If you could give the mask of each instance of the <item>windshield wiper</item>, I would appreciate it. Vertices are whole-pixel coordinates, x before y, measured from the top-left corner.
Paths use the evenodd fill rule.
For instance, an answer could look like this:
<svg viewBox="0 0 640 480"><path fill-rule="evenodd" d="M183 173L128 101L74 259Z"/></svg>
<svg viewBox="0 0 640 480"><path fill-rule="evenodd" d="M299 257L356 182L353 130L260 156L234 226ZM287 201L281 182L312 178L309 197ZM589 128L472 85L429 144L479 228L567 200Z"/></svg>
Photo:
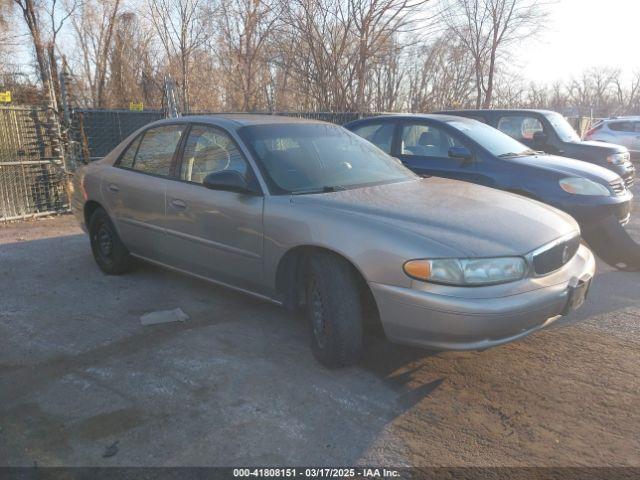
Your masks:
<svg viewBox="0 0 640 480"><path fill-rule="evenodd" d="M524 156L533 154L538 153L532 150L528 150L526 151L520 152L518 153L514 152L510 152L497 155L498 158L513 157Z"/></svg>
<svg viewBox="0 0 640 480"><path fill-rule="evenodd" d="M324 186L320 187L294 191L291 192L291 195L316 194L321 193L327 193L339 191L347 189L343 186L339 185L335 185L333 186Z"/></svg>

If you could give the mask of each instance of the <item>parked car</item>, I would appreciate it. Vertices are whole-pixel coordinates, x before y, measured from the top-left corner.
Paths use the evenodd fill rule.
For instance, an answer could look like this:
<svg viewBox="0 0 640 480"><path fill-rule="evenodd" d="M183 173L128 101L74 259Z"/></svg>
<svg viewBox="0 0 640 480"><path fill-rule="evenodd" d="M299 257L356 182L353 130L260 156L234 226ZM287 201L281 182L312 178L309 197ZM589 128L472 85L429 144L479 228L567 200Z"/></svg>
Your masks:
<svg viewBox="0 0 640 480"><path fill-rule="evenodd" d="M550 154L567 157L584 161L608 168L620 176L629 188L634 185L635 167L631 162L629 150L625 146L608 143L589 141L582 141L573 128L562 115L556 112L543 110L467 110L445 111L439 113L468 117L484 122L514 138L532 149L543 151Z"/></svg>
<svg viewBox="0 0 640 480"><path fill-rule="evenodd" d="M584 303L595 268L594 256L580 241L578 224L564 212L523 197L472 184L435 178L423 179L368 142L336 125L276 116L224 115L190 117L156 122L134 133L103 159L80 169L74 179L73 211L88 233L96 264L108 275L128 272L134 257L293 308L305 308L310 329L312 350L319 361L331 368L356 362L362 348L364 312L375 311L390 341L444 349L482 349L515 340L552 323Z"/></svg>
<svg viewBox="0 0 640 480"><path fill-rule="evenodd" d="M419 175L452 178L512 192L541 201L567 212L576 219L585 233L595 229L607 221L609 217L615 217L621 225L629 221L633 196L619 176L613 172L601 167L576 160L542 154L533 150L498 130L474 119L437 114L432 115L387 115L354 121L345 125L348 129L370 141L389 154L398 158L409 168Z"/></svg>
<svg viewBox="0 0 640 480"><path fill-rule="evenodd" d="M632 158L640 158L640 116L634 117L620 117L601 120L595 123L584 135L584 140L612 143L625 146L630 151Z"/></svg>

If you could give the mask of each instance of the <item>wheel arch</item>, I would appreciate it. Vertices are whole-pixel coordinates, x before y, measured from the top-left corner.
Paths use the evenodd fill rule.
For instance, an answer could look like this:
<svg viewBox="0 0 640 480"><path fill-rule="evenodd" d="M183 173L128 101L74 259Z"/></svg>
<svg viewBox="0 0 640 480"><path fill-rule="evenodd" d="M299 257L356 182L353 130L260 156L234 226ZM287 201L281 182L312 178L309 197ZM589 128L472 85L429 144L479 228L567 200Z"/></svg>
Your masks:
<svg viewBox="0 0 640 480"><path fill-rule="evenodd" d="M343 254L332 249L315 245L299 245L288 250L281 258L276 269L275 282L275 289L279 298L283 299L283 304L290 309L295 309L304 307L306 281L303 281L308 272L310 258L316 252L326 252L348 263L352 269L357 280L362 294L363 306L366 313L365 317L373 319L375 323L379 323L379 312L375 298L364 275L355 263Z"/></svg>
<svg viewBox="0 0 640 480"><path fill-rule="evenodd" d="M85 224L88 230L89 224L91 217L95 211L99 208L105 209L100 203L94 200L88 200L85 204L83 209L84 219Z"/></svg>

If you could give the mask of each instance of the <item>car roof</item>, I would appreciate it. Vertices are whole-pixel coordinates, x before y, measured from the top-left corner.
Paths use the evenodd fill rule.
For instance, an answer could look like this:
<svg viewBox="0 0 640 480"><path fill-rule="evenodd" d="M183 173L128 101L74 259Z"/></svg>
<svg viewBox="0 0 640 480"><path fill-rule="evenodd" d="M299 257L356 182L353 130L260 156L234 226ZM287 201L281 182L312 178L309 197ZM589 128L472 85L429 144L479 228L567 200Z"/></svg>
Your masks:
<svg viewBox="0 0 640 480"><path fill-rule="evenodd" d="M550 110L540 109L463 109L459 110L446 110L441 112L449 114L454 114L458 112L462 114L474 114L479 115L489 113L501 114L512 113L520 113L524 114L529 113L536 113L544 115L554 114L558 113Z"/></svg>
<svg viewBox="0 0 640 480"><path fill-rule="evenodd" d="M227 128L228 129L237 129L245 126L254 125L289 124L313 124L334 125L322 121L311 119L277 115L261 114L233 113L222 113L218 114L194 115L183 116L176 118L165 119L157 121L152 124L154 126L166 124L185 123L204 123Z"/></svg>
<svg viewBox="0 0 640 480"><path fill-rule="evenodd" d="M452 114L443 114L437 113L435 114L388 114L364 118L347 123L345 126L354 125L382 119L397 120L399 119L404 120L427 119L435 121L446 122L458 121L467 122L475 122L476 120L464 117L456 116Z"/></svg>
<svg viewBox="0 0 640 480"><path fill-rule="evenodd" d="M640 120L640 116L622 116L618 117L612 117L600 120L605 122L626 121L635 121Z"/></svg>

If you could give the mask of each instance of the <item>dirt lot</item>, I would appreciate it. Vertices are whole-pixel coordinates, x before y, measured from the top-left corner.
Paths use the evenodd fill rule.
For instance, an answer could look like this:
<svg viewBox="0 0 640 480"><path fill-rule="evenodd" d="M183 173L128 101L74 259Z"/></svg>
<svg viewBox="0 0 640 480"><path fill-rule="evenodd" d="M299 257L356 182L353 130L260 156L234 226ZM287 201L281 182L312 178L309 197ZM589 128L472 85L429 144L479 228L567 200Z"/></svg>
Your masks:
<svg viewBox="0 0 640 480"><path fill-rule="evenodd" d="M482 352L436 354L371 340L363 366L335 372L322 369L310 355L304 324L298 318L274 306L149 266L142 266L123 278L103 276L93 262L87 240L70 216L0 227L0 465L279 465L340 464L521 466L640 465L640 274L617 272L601 264L587 306L561 324L516 343ZM145 312L181 306L192 318L184 324L142 327L138 318ZM115 444L111 457L103 458L106 448ZM633 227L639 232L640 215L636 214Z"/></svg>

